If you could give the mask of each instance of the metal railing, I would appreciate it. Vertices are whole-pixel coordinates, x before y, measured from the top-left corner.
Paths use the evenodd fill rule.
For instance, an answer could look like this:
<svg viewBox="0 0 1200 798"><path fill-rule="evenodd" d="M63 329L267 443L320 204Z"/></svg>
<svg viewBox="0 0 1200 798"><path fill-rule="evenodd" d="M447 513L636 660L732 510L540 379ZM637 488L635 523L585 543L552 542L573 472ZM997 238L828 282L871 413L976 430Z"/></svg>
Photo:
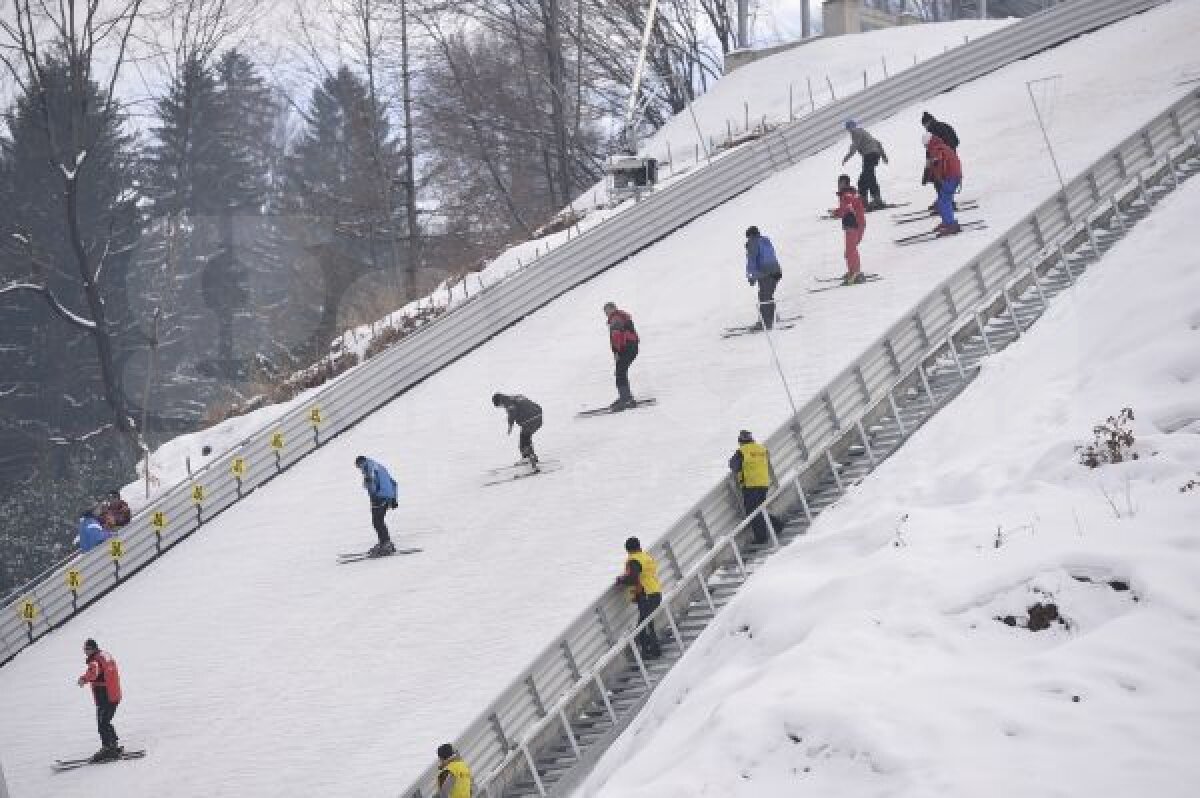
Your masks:
<svg viewBox="0 0 1200 798"><path fill-rule="evenodd" d="M949 361L965 383L968 379L960 349L963 340L979 337L990 355L989 321L1010 322L1018 337L1024 328L1013 297L1032 288L1045 306L1042 282L1047 269L1060 266L1068 276L1074 275L1066 253L1084 246L1095 257L1102 251L1096 229L1098 225L1124 226L1125 209L1138 200L1149 208L1146 173L1160 181L1178 181L1174 154L1184 148L1192 159L1200 156L1200 89L1190 93L1109 152L933 290L767 440L776 474L782 475L758 512L767 523L773 548L779 545L770 513L790 513L812 521L812 490L832 482L838 495L849 487L841 465L853 455L878 464L869 432L882 418L892 418L902 438L912 434L897 406L913 395L935 408L939 401L926 373L932 361ZM617 725L606 679L632 660L649 688L651 677L634 641L637 632L636 613L621 590L609 589L591 605L457 738L457 746L477 774L479 793L497 798L520 779L533 782L536 795L559 795L544 785L536 764L540 752L566 735L580 762L583 758L571 722L586 703L599 697ZM663 606L646 622L665 621L674 641L681 641L679 615L698 594L713 606L706 580L720 567L745 570L741 552L750 518L743 519L739 496L725 480L683 515L650 550L659 561L664 590ZM401 793L404 798L430 797L436 772L432 767Z"/></svg>
<svg viewBox="0 0 1200 798"><path fill-rule="evenodd" d="M1058 43L1161 4L1169 0L1079 0L1009 26L921 64L717 159L712 164L545 256L518 275L441 318L327 386L299 408L260 429L154 500L109 546L72 559L25 589L0 611L0 665L149 564L214 517L389 402L539 308L795 162L840 140L843 118L878 119Z"/></svg>

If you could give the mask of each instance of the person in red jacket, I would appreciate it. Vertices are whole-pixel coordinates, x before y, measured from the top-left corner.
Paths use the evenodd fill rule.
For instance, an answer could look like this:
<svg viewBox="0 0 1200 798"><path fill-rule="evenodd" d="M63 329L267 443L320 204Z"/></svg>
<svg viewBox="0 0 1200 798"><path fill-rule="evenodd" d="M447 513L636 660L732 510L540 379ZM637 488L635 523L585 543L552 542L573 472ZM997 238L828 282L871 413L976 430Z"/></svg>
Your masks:
<svg viewBox="0 0 1200 798"><path fill-rule="evenodd" d="M615 381L619 396L610 406L610 410L617 412L636 406L629 384L628 373L631 364L638 354L639 339L631 315L621 310L611 301L602 306L608 322L610 342L615 361Z"/></svg>
<svg viewBox="0 0 1200 798"><path fill-rule="evenodd" d="M950 235L961 232L960 226L954 217L954 204L953 199L961 183L962 177L961 163L955 151L937 136L927 132L923 136L926 152L927 167L931 178L938 185L939 191L936 205L942 221L935 229L938 236Z"/></svg>
<svg viewBox="0 0 1200 798"><path fill-rule="evenodd" d="M110 654L101 650L95 640L89 639L83 644L88 669L76 680L79 687L90 684L96 708L97 725L102 744L101 749L91 758L93 762L102 762L120 759L123 750L118 743L118 736L111 723L122 697L119 672L117 664Z"/></svg>
<svg viewBox="0 0 1200 798"><path fill-rule="evenodd" d="M862 275L858 246L865 232L866 218L866 209L862 199L853 185L849 176L844 174L839 176L837 189L838 207L830 211L834 217L841 219L845 240L845 250L844 254L847 266L847 272L842 281L845 286L865 281Z"/></svg>

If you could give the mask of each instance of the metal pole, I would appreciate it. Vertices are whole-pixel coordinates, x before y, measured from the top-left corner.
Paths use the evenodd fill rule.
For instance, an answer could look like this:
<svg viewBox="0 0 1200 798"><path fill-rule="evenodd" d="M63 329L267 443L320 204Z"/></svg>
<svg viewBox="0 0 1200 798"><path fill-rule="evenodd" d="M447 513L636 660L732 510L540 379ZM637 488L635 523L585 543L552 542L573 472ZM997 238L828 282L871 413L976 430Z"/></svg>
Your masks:
<svg viewBox="0 0 1200 798"><path fill-rule="evenodd" d="M808 0L801 0L802 24L802 38L807 40L811 35L811 11Z"/></svg>
<svg viewBox="0 0 1200 798"><path fill-rule="evenodd" d="M0 762L0 798L9 798L10 794L7 787L2 765Z"/></svg>
<svg viewBox="0 0 1200 798"><path fill-rule="evenodd" d="M980 19L982 20L987 19L987 0L980 0Z"/></svg>
<svg viewBox="0 0 1200 798"><path fill-rule="evenodd" d="M772 330L768 328L762 313L762 307L760 302L759 307L759 319L764 328L763 332L768 344L772 358L791 408L793 419L798 418L798 411L796 403L786 379L773 341Z"/></svg>
<svg viewBox="0 0 1200 798"><path fill-rule="evenodd" d="M628 142L636 155L636 145L633 132L634 118L646 54L651 33L655 18L658 0L651 0L642 37L641 47L636 64L631 92L625 120L625 129Z"/></svg>
<svg viewBox="0 0 1200 798"><path fill-rule="evenodd" d="M1047 132L1038 106L1031 89L1032 84L1053 80L1060 79L1062 75L1053 75L1046 77L1031 81L1026 82L1027 91L1029 95L1034 111L1051 159L1061 188L1065 196L1066 186L1062 173Z"/></svg>
<svg viewBox="0 0 1200 798"><path fill-rule="evenodd" d="M738 49L748 49L749 45L749 0L738 0L738 6L737 10L738 18Z"/></svg>

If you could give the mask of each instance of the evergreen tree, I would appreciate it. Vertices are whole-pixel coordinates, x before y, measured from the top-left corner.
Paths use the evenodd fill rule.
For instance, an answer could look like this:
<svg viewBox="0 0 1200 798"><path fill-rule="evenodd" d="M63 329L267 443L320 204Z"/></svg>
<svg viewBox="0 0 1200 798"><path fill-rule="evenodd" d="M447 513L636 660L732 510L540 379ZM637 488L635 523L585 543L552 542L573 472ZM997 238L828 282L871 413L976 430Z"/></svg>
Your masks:
<svg viewBox="0 0 1200 798"><path fill-rule="evenodd" d="M173 80L166 96L156 102L156 112L159 122L153 129L154 140L149 149L148 193L152 200L154 213L162 217L182 213L194 218L214 214L223 208L220 202L221 184L218 137L213 126L219 104L216 80L210 68L195 58L188 60Z"/></svg>
<svg viewBox="0 0 1200 798"><path fill-rule="evenodd" d="M322 347L337 333L337 316L343 295L355 280L373 270L388 270L376 279L387 280L399 264L396 212L389 202L390 183L402 173L402 161L383 108L373 107L366 84L345 66L313 91L306 129L288 157L285 198L289 209L306 221L304 245L317 261L325 279L322 315L314 341Z"/></svg>

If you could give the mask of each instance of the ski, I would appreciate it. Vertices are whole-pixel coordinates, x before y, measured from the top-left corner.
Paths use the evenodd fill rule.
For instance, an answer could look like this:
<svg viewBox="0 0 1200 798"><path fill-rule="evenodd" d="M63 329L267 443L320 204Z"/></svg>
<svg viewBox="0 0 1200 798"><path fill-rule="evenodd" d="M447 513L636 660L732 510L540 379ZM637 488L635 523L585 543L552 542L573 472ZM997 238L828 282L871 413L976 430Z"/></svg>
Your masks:
<svg viewBox="0 0 1200 798"><path fill-rule="evenodd" d="M821 283L841 283L845 276L825 277L814 277L814 280ZM863 273L863 275L868 281L876 279L881 279L881 275L874 273Z"/></svg>
<svg viewBox="0 0 1200 798"><path fill-rule="evenodd" d="M892 222L917 221L933 216L937 216L937 210L930 210L927 208L924 210L917 210L905 211L904 214L892 214ZM979 199L960 199L959 202L954 203L954 210L971 210L979 208Z"/></svg>
<svg viewBox="0 0 1200 798"><path fill-rule="evenodd" d="M118 761L125 760L139 759L144 757L147 752L143 749L123 751L119 759L107 760L100 762L93 762L90 757L74 759L61 759L57 760L51 765L55 771L60 772L79 768L95 764L97 765L108 764Z"/></svg>
<svg viewBox="0 0 1200 798"><path fill-rule="evenodd" d="M487 469L487 473L492 474L500 474L515 469L529 466L528 460L522 460L507 466L503 466ZM561 465L560 460L552 459L538 458L539 467Z"/></svg>
<svg viewBox="0 0 1200 798"><path fill-rule="evenodd" d="M723 338L737 337L737 336L760 333L765 330L757 325L750 325L743 327L726 328L722 334ZM794 328L796 323L775 323L770 331L775 331L788 330Z"/></svg>
<svg viewBox="0 0 1200 798"><path fill-rule="evenodd" d="M508 483L522 479L536 476L557 471L560 467L556 466L550 467L544 467L539 463L539 469L490 480L483 483L483 487Z"/></svg>
<svg viewBox="0 0 1200 798"><path fill-rule="evenodd" d="M844 285L839 277L836 282L808 289L808 293L817 293L842 288L848 288L875 282L883 279L882 275L872 274L868 274L863 282L858 282Z"/></svg>
<svg viewBox="0 0 1200 798"><path fill-rule="evenodd" d="M899 246L904 246L936 240L943 238L950 238L959 234L943 235L938 235L936 231L930 231L896 239L893 242ZM974 220L960 223L961 232L984 229L988 226L985 220Z"/></svg>
<svg viewBox="0 0 1200 798"><path fill-rule="evenodd" d="M423 551L421 548L398 548L391 554L372 557L368 551L359 552L343 553L338 555L338 564L343 564L371 559L383 559L391 556L411 554Z"/></svg>
<svg viewBox="0 0 1200 798"><path fill-rule="evenodd" d="M890 203L874 207L866 206L865 209L868 214L877 212L883 210L888 210L908 206L912 202L903 202L901 203ZM817 217L820 220L838 220L842 217L837 216L831 212L827 212Z"/></svg>
<svg viewBox="0 0 1200 798"><path fill-rule="evenodd" d="M625 408L621 410L613 410L608 406L584 410L577 413L575 417L583 418L606 415L622 412L629 409L633 409L655 405L657 401L656 398L636 399L633 408Z"/></svg>
<svg viewBox="0 0 1200 798"><path fill-rule="evenodd" d="M776 327L783 324L800 321L804 318L802 314L798 314L790 316L777 316L773 322ZM746 325L739 325L725 328L726 331L740 331L755 327L758 322Z"/></svg>
<svg viewBox="0 0 1200 798"><path fill-rule="evenodd" d="M940 217L938 211L921 211L894 215L891 220L897 224L904 224L918 222ZM970 201L957 204L955 212L964 212L976 210L979 208L978 202L974 201Z"/></svg>

